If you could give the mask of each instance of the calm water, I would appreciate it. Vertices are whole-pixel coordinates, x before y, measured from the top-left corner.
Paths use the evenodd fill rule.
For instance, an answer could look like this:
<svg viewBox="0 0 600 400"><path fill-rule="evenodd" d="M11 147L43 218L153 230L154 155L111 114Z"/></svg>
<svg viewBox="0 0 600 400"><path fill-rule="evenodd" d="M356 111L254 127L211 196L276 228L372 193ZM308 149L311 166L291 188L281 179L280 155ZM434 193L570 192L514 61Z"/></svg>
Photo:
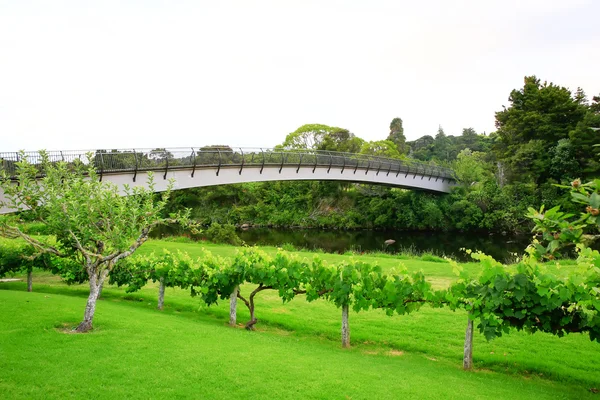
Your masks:
<svg viewBox="0 0 600 400"><path fill-rule="evenodd" d="M299 248L314 249L322 249L328 252L342 253L350 250L359 251L383 251L393 253L408 249L418 253L429 252L438 255L445 255L464 261L471 259L461 248L483 251L500 261L514 258L511 253L522 253L531 240L531 236L506 236L498 234L468 234L456 232L449 233L427 232L381 231L362 230L356 231L293 230L260 228L238 231L239 236L249 245L279 245L290 243ZM396 240L393 244L387 246L384 242L389 239Z"/></svg>
<svg viewBox="0 0 600 400"><path fill-rule="evenodd" d="M461 248L480 250L500 261L514 258L511 253L521 254L531 239L531 235L515 236L495 234L480 234L453 232L449 233L429 232L383 231L360 230L354 231L303 229L286 229L252 228L247 230L238 230L238 235L249 245L265 245L280 246L288 243L297 248L303 248L311 250L322 249L326 252L335 253L343 253L347 251L380 251L395 253L408 250L417 253L429 252L441 256L445 255L465 262L471 258ZM184 233L172 228L164 227L158 231L154 231L152 237L158 237L176 235ZM390 245L385 245L385 241L391 239L396 241ZM195 239L201 239L203 235L198 235Z"/></svg>

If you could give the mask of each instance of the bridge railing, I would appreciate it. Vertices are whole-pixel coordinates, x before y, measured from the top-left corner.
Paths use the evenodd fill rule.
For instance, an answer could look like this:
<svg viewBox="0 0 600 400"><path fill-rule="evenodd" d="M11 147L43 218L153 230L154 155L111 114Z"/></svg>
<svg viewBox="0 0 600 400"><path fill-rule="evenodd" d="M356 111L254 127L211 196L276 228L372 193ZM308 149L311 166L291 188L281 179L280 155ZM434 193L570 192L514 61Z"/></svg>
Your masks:
<svg viewBox="0 0 600 400"><path fill-rule="evenodd" d="M261 168L279 166L280 170L284 167L308 168L327 167L328 171L335 167L343 172L349 170L356 174L360 172L366 174L371 171L387 174L423 175L439 179L454 180L453 170L443 167L410 160L402 160L370 155L304 149L296 150L257 148L234 148L226 146L210 146L206 147L145 149L98 150L90 151L47 151L50 162L65 162L70 163L76 160L87 163L89 156L100 175L121 172L164 171L165 178L167 170L186 168L216 168L217 175L221 168L239 168L240 173L246 168ZM0 152L0 169L4 170L9 177L16 176L16 164L23 156L15 152ZM42 162L39 152L26 152L22 154L34 165L38 165Z"/></svg>

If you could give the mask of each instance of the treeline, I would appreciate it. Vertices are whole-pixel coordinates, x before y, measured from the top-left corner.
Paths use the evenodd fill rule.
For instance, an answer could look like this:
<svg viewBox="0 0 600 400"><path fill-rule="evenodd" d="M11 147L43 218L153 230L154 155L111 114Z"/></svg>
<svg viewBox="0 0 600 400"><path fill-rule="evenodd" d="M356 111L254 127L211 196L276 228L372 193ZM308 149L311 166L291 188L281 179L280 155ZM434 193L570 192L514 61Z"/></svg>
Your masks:
<svg viewBox="0 0 600 400"><path fill-rule="evenodd" d="M255 183L175 191L169 207L171 211L183 206L192 208L192 215L207 225L211 222L281 227L295 227L341 229L361 228L411 230L484 230L526 232L532 227L521 218L530 206L537 207L542 204L559 204L569 210L568 198L554 185L569 182L576 178L588 179L600 176L599 151L600 97L595 95L590 102L581 88L574 91L527 76L522 88L510 91L509 106L496 113L496 131L486 135L466 127L459 136L446 135L441 126L435 136L427 135L413 141L406 141L401 118L393 118L388 136L383 140L366 142L346 129L316 124L305 125L287 136L280 147L343 151L411 159L451 166L455 171L459 185L450 195L440 195L376 186L329 182L293 182Z"/></svg>

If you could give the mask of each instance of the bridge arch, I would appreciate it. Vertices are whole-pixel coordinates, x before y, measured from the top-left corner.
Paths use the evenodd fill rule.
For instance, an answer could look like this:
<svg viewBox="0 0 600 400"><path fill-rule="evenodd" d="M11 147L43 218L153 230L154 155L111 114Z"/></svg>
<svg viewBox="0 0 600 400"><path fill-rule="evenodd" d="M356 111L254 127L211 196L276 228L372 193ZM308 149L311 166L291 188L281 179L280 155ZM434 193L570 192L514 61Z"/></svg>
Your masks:
<svg viewBox="0 0 600 400"><path fill-rule="evenodd" d="M337 181L386 185L399 188L423 190L440 193L448 193L455 184L452 170L438 166L411 161L359 154L309 150L294 150L251 148L233 148L224 146L181 149L155 149L99 150L92 151L92 160L102 180L113 182L121 187L125 184L133 186L146 184L148 172L153 172L156 192L165 190L170 179L175 179L174 188L178 189L250 182L310 180ZM71 162L77 159L87 162L87 151L50 151L49 156L52 162L62 161ZM2 168L9 176L15 176L15 164L22 155L18 153L0 153ZM24 155L33 163L39 162L40 156L38 152L28 152ZM0 213L11 212L5 208L0 208ZM3 194L0 189L0 203Z"/></svg>

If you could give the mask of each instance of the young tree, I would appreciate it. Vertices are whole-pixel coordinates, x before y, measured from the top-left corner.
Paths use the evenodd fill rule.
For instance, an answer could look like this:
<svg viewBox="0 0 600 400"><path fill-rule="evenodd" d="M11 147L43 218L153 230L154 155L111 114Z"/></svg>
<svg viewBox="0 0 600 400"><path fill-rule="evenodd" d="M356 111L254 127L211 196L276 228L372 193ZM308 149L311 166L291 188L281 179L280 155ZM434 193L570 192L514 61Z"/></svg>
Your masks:
<svg viewBox="0 0 600 400"><path fill-rule="evenodd" d="M0 223L0 232L5 236L21 238L34 247L39 254L45 253L75 262L87 273L90 289L83 320L75 330L79 332L91 331L97 301L102 285L115 264L134 253L148 238L150 231L158 225L177 222L188 225L188 211L166 218L161 215L171 191L171 185L156 201L152 174L148 177L147 188L123 186L122 190L112 183L100 180L93 166L93 154L88 154L87 163L77 160L73 163L51 162L46 152L40 151L40 164L31 164L23 152L17 165L16 176L10 177L3 174L0 184L6 199L3 205L18 211L30 209L36 219L46 224L50 234L56 237L55 243L35 238L22 232L12 218L4 218Z"/></svg>
<svg viewBox="0 0 600 400"><path fill-rule="evenodd" d="M0 242L0 278L9 275L20 272L27 272L27 291L31 293L33 284L32 276L33 268L50 269L52 261L50 255L46 254L41 255L35 252L35 249L23 242L8 240L5 242Z"/></svg>

